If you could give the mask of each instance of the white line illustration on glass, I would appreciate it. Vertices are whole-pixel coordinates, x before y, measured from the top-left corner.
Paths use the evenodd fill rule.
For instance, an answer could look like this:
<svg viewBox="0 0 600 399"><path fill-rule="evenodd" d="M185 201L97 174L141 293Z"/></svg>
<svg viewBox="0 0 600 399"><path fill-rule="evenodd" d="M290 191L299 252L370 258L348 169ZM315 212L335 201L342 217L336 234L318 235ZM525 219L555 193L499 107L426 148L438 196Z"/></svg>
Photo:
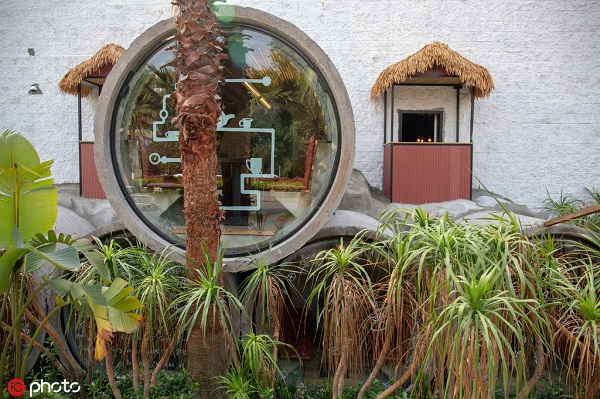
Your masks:
<svg viewBox="0 0 600 399"><path fill-rule="evenodd" d="M243 206L221 206L220 208L224 210L231 210L235 211L240 210L247 210L252 211L261 209L261 194L260 190L247 190L245 187L245 178L271 178L275 177L274 170L275 132L275 130L271 128L266 129L260 128L251 128L252 119L250 118L245 118L240 121L240 128L228 128L224 127L217 130L221 132L246 132L271 134L270 172L268 173L261 173L263 160L260 158L250 158L246 160L246 166L250 173L244 173L240 174L240 194L252 194L256 196L256 200L255 205ZM250 121L243 122L247 119Z"/></svg>
<svg viewBox="0 0 600 399"><path fill-rule="evenodd" d="M270 77L266 76L261 79L225 79L226 84L227 83L257 83L261 84L265 86L269 86L270 85L272 81Z"/></svg>
<svg viewBox="0 0 600 399"><path fill-rule="evenodd" d="M180 157L174 158L170 158L165 156L161 156L157 153L154 153L150 154L149 159L150 163L154 165L158 165L160 163L165 163L163 164L170 163L180 163L181 161Z"/></svg>
<svg viewBox="0 0 600 399"><path fill-rule="evenodd" d="M177 130L167 131L164 136L158 136L158 126L165 125L166 121L169 116L169 113L167 109L167 100L170 98L171 94L163 95L162 108L159 114L160 119L162 120L153 122L153 140L156 142L174 142L178 141L179 131ZM272 82L270 76L266 76L261 79L225 79L225 83L258 83L268 87ZM228 123L229 119L235 117L234 113L226 115L223 112L217 123L217 131ZM164 163L171 162L180 162L180 160L172 160L176 158L168 158L159 156L159 161ZM150 156L156 155L154 153Z"/></svg>
<svg viewBox="0 0 600 399"><path fill-rule="evenodd" d="M245 190L245 178L275 178L274 169L275 130L271 128L252 128L253 118L244 118L239 121L239 128L231 128L225 127L231 119L235 118L235 114L225 114L223 111L217 122L217 132L241 132L260 133L271 134L270 173L261 173L262 169L262 158L250 158L246 160L246 166L251 173L240 173L240 194L244 194L255 195L256 199L255 205L247 206L221 206L220 208L224 210L247 210L249 211L261 209L261 194L259 190ZM161 120L153 122L153 140L156 142L178 142L179 130L168 131L162 136L158 136L158 127L162 125L166 125L166 121L169 116L167 108L167 102L171 95L163 95L162 108L159 114ZM252 83L268 86L272 83L272 79L268 75L260 79L225 79L225 83L245 83L248 87ZM162 156L156 152L149 155L149 162L154 165L170 163L181 163L180 157L170 157Z"/></svg>
<svg viewBox="0 0 600 399"><path fill-rule="evenodd" d="M179 132L178 130L166 131L164 138L157 135L158 126L167 124L165 123L169 115L167 108L167 101L172 95L168 94L163 96L162 108L159 114L161 120L153 122L153 140L156 142L169 142L178 141Z"/></svg>

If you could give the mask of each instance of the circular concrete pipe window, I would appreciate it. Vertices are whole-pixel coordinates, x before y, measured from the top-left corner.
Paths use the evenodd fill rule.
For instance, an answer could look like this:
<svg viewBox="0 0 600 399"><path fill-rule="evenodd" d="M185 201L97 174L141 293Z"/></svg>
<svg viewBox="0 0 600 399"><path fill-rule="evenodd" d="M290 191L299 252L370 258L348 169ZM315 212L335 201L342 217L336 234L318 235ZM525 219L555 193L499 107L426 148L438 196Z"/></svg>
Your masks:
<svg viewBox="0 0 600 399"><path fill-rule="evenodd" d="M272 261L279 260L299 248L319 230L339 203L351 172L354 153L354 121L348 96L340 77L324 52L311 40L294 26L264 12L230 5L233 18L221 23L226 34L229 57L224 69L223 112L217 128L219 166L217 188L226 217L222 222L222 241L230 271L241 269L248 254L268 254ZM183 199L177 129L171 124L175 106L170 96L174 88L174 70L165 66L174 57L171 48L176 24L169 20L161 22L144 33L123 54L109 75L101 95L95 121L96 159L101 181L109 199L123 222L138 238L154 248L172 244L185 248L185 222L182 209Z"/></svg>

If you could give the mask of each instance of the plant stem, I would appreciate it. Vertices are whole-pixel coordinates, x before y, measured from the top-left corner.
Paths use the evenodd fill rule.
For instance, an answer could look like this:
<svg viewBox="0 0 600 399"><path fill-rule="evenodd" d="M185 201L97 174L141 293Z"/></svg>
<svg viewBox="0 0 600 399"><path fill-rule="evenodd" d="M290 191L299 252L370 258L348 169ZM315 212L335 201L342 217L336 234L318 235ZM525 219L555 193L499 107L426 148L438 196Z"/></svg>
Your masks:
<svg viewBox="0 0 600 399"><path fill-rule="evenodd" d="M138 357L138 336L135 332L131 339L132 343L132 352L131 357L132 361L132 365L133 383L134 391L137 395L140 389L139 362Z"/></svg>
<svg viewBox="0 0 600 399"><path fill-rule="evenodd" d="M376 399L382 399L386 398L399 388L410 379L419 366L425 353L425 347L427 346L427 342L421 342L420 344L418 339L414 349L415 353L411 364L408 369L403 375L403 376L387 389L383 392L377 395ZM428 335L429 337L430 325L426 330L421 339L427 340Z"/></svg>
<svg viewBox="0 0 600 399"><path fill-rule="evenodd" d="M385 339L384 344L377 361L373 369L358 394L357 399L363 399L365 394L372 384L377 375L382 367L388 354L391 344L393 333L393 331L389 331Z"/></svg>
<svg viewBox="0 0 600 399"><path fill-rule="evenodd" d="M61 338L56 335L50 334L47 327L51 327L48 323L44 328L48 334L55 344L57 350L59 350L66 358L71 353L64 352L60 349L56 343ZM25 315L29 322L37 326L40 326L41 322L32 312L26 310ZM71 366L69 361L69 368L68 373L71 375L75 375L75 370ZM37 348L39 344L37 341L33 341L36 348ZM31 338L27 336L26 342L29 343L31 340ZM45 315L41 316L45 318Z"/></svg>
<svg viewBox="0 0 600 399"><path fill-rule="evenodd" d="M544 349L542 340L539 334L535 334L535 345L537 357L538 361L532 378L528 381L518 394L516 399L526 399L535 386L542 376L543 370L546 363L546 357L544 353Z"/></svg>
<svg viewBox="0 0 600 399"><path fill-rule="evenodd" d="M19 308L20 310L22 305L21 301L22 295L19 294L23 293L16 288L19 284L19 280L16 277L13 281L12 307L11 308L13 329L15 326L21 331L21 325L22 313L20 316ZM14 344L14 368L15 374L20 368L22 360L21 354L22 346L21 348L22 343L20 338L20 334L11 331Z"/></svg>
<svg viewBox="0 0 600 399"><path fill-rule="evenodd" d="M22 305L20 312L16 316L11 318L12 323L11 330L9 331L5 341L2 353L0 356L0 387L4 386L4 371L7 358L8 349L9 349L11 340L17 329L20 330L20 321L23 315L24 311L29 305L37 296L46 285L49 283L46 281L36 288L26 302ZM11 306L11 314L14 314L14 304L14 300ZM15 324L15 320L19 320L19 322ZM14 370L17 370L16 366Z"/></svg>
<svg viewBox="0 0 600 399"><path fill-rule="evenodd" d="M174 346L178 341L180 329L178 328L173 335L172 339L168 346L164 351L160 359L152 373L150 380L150 387L156 387L158 374L164 366L168 360L174 348ZM138 385L139 387L139 382Z"/></svg>
<svg viewBox="0 0 600 399"><path fill-rule="evenodd" d="M145 325L142 337L141 350L143 369L143 397L146 398L149 394L151 373L150 372L151 359L150 350L150 323L148 319L144 320Z"/></svg>
<svg viewBox="0 0 600 399"><path fill-rule="evenodd" d="M21 339L27 342L33 342L33 345L39 350L48 356L57 369L63 376L65 378L69 378L70 374L68 370L64 367L56 357L42 345L36 341L33 341L31 337L27 336L25 333L21 332ZM2 329L8 332L12 328L7 324L2 321Z"/></svg>
<svg viewBox="0 0 600 399"><path fill-rule="evenodd" d="M114 374L113 357L112 348L110 345L106 345L106 352L105 362L107 373L107 375L111 389L115 399L122 399L122 396L115 379ZM148 396L143 396L146 397Z"/></svg>

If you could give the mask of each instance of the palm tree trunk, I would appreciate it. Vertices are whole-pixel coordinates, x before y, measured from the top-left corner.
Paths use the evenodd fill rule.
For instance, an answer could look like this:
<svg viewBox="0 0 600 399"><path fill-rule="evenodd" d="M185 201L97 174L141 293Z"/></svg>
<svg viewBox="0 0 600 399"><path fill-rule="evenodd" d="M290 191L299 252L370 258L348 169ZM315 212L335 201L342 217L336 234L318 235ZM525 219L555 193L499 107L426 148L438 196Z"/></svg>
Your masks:
<svg viewBox="0 0 600 399"><path fill-rule="evenodd" d="M178 0L180 15L177 20L178 31L176 35L175 58L172 64L176 72L177 89L172 96L176 100L177 120L183 177L184 199L184 213L186 221L186 248L188 263L188 276L193 279L206 251L212 261L216 260L220 237L220 220L224 213L219 207L217 188L216 124L221 112L219 82L222 78L220 61L228 57L221 52L225 45L222 39L224 35L217 26L215 16L210 6L213 0ZM205 397L214 397L209 387L214 385L213 376L222 375L227 369L229 361L225 355L223 337L220 324L213 321L204 334L199 323L193 327L188 342L188 368L192 377L204 388Z"/></svg>
<svg viewBox="0 0 600 399"><path fill-rule="evenodd" d="M206 0L179 0L180 16L177 21L178 31L176 38L175 58L172 63L176 71L177 89L173 95L177 103L177 124L180 132L179 136L184 190L184 212L186 220L186 251L189 262L188 266L198 267L207 251L212 261L216 259L220 236L220 223L223 213L219 206L216 182L217 181L216 124L221 112L219 82L222 78L220 61L228 56L221 52L224 45L220 40L224 35L218 28L214 13Z"/></svg>
<svg viewBox="0 0 600 399"><path fill-rule="evenodd" d="M188 369L192 378L199 383L202 390L198 393L200 398L211 399L219 398L221 394L218 390L219 386L214 377L224 375L227 371L230 359L230 353L227 349L223 333L228 333L222 330L222 325L218 319L217 313L210 309L208 316L205 334L200 325L195 325L192 330L191 335L188 341ZM192 349L189 345L197 345ZM189 355L193 353L193 357Z"/></svg>

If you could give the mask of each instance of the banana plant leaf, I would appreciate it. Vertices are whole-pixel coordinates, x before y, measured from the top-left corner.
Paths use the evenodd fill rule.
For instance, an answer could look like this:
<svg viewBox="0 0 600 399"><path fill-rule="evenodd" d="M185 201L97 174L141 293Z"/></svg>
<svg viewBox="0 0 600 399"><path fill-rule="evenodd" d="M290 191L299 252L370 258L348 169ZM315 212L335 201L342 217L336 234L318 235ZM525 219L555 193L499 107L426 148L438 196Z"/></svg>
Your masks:
<svg viewBox="0 0 600 399"><path fill-rule="evenodd" d="M12 273L19 263L18 260L23 256L25 260L25 272L30 273L37 270L46 262L59 269L70 271L77 271L80 267L81 261L79 254L83 254L106 282L110 282L110 272L89 240L83 239L74 239L70 236L49 231L46 235L38 234L30 241L23 243L19 230L15 227L12 234L14 245L8 247L0 257L0 294L4 293L9 287ZM64 244L63 248L56 250L57 244Z"/></svg>
<svg viewBox="0 0 600 399"><path fill-rule="evenodd" d="M106 355L106 344L110 344L113 332L120 332L131 333L137 329L142 319L140 315L133 312L143 306L137 298L130 296L133 290L123 279L117 278L109 287L91 286L84 286L74 282L62 279L52 279L49 283L58 296L63 297L69 295L75 306L93 318L97 327L97 334L95 348L95 360L102 360Z"/></svg>
<svg viewBox="0 0 600 399"><path fill-rule="evenodd" d="M41 162L35 148L24 137L13 131L5 131L0 136L0 221L0 247L14 244L12 233L17 226L24 241L29 241L36 233L43 233L51 229L55 222L58 210L57 201L57 191L50 173L50 168L53 161Z"/></svg>

